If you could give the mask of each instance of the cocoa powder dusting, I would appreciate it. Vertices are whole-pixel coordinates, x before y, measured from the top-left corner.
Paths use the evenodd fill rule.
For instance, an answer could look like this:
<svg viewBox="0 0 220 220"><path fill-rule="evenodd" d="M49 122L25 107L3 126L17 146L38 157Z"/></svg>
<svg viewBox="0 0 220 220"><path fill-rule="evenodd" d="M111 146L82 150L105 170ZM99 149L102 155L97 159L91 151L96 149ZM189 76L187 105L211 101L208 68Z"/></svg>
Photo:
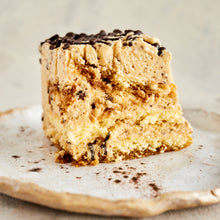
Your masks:
<svg viewBox="0 0 220 220"><path fill-rule="evenodd" d="M27 171L31 172L39 172L43 169L41 168L33 168Z"/></svg>
<svg viewBox="0 0 220 220"><path fill-rule="evenodd" d="M17 155L12 155L11 157L17 159L21 157Z"/></svg>
<svg viewBox="0 0 220 220"><path fill-rule="evenodd" d="M156 192L157 192L161 189L154 183L149 183L151 184L147 184Z"/></svg>

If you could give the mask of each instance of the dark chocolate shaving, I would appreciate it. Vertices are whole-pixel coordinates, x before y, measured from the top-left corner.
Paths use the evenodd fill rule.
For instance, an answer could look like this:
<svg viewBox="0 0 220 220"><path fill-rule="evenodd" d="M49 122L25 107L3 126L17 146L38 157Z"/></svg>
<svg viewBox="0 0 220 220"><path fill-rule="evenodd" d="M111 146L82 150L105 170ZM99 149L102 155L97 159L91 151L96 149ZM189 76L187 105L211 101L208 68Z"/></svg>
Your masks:
<svg viewBox="0 0 220 220"><path fill-rule="evenodd" d="M70 45L79 44L88 44L93 45L97 43L103 43L107 45L111 45L112 44L108 41L115 41L125 36L129 33L131 33L132 34L128 36L128 40L134 40L138 35L142 35L143 33L139 30L127 30L123 31L118 29L116 29L112 31L114 32L107 33L103 30L102 29L99 33L95 34L88 35L84 33L78 34L76 34L72 32L68 32L64 37L60 37L58 34L54 35L50 38L41 43L41 46L46 42L50 44L50 49L52 50L56 48L60 47L61 44L64 44L62 49L68 49ZM134 35L136 36L134 38L133 34Z"/></svg>

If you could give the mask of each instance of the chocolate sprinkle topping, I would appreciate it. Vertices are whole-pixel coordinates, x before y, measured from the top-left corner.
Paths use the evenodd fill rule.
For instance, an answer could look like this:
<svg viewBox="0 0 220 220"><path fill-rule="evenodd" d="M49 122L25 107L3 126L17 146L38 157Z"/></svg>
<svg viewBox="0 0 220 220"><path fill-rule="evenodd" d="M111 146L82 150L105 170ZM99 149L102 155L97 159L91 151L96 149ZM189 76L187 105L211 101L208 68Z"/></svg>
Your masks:
<svg viewBox="0 0 220 220"><path fill-rule="evenodd" d="M163 50L167 49L164 47L159 47L158 50L158 56L160 56L162 54Z"/></svg>
<svg viewBox="0 0 220 220"><path fill-rule="evenodd" d="M158 50L160 47L159 43L153 43L152 46L156 47Z"/></svg>
<svg viewBox="0 0 220 220"><path fill-rule="evenodd" d="M127 30L123 31L118 29L116 29L112 31L114 32L107 33L103 30L102 29L99 33L95 34L88 35L84 33L78 34L76 34L72 32L68 32L64 37L60 37L58 34L54 35L50 38L41 43L41 47L46 42L50 44L50 49L52 50L56 48L60 47L61 43L64 44L62 49L68 49L69 45L80 44L88 44L93 45L96 43L103 43L108 45L112 44L108 41L114 41L119 39L125 36L129 33L134 33L132 34L136 36L135 37L131 35L128 36L128 40L134 40L138 35L142 35L143 33L139 30ZM131 42L129 42L128 46L132 46Z"/></svg>

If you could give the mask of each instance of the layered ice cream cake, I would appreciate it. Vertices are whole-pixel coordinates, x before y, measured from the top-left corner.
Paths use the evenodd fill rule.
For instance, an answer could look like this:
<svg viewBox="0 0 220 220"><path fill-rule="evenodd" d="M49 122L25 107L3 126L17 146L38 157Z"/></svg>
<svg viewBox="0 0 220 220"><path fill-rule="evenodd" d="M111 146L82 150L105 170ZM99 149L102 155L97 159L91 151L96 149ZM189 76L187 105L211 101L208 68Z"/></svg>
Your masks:
<svg viewBox="0 0 220 220"><path fill-rule="evenodd" d="M58 161L70 161L75 165L95 165L101 162L110 162L136 158L171 151L176 151L188 146L192 143L192 127L183 117L170 67L171 53L162 45L158 39L147 36L140 31L128 30L122 31L117 29L109 33L101 31L97 34L88 35L83 33L79 34L69 32L63 37L55 35L41 43L40 47L41 59L42 84L43 128L45 134L59 149L55 156Z"/></svg>

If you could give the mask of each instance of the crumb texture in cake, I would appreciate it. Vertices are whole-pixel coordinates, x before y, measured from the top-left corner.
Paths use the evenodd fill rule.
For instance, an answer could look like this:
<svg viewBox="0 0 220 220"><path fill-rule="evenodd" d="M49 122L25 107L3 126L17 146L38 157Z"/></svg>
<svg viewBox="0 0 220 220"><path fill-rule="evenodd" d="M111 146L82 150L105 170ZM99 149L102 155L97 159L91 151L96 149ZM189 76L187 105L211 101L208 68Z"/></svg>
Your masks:
<svg viewBox="0 0 220 220"><path fill-rule="evenodd" d="M159 44L159 40L148 36L139 31L128 30L124 32L116 30L108 34L102 31L96 35L89 35L68 33L62 38L56 35L42 43L40 47L42 76L42 101L44 114L43 128L47 137L61 149L55 156L62 161L66 156L74 163L79 165L96 164L103 162L119 161L124 159L135 158L168 151L178 150L191 144L192 140L191 135L192 129L188 122L183 118L170 68L171 53Z"/></svg>

